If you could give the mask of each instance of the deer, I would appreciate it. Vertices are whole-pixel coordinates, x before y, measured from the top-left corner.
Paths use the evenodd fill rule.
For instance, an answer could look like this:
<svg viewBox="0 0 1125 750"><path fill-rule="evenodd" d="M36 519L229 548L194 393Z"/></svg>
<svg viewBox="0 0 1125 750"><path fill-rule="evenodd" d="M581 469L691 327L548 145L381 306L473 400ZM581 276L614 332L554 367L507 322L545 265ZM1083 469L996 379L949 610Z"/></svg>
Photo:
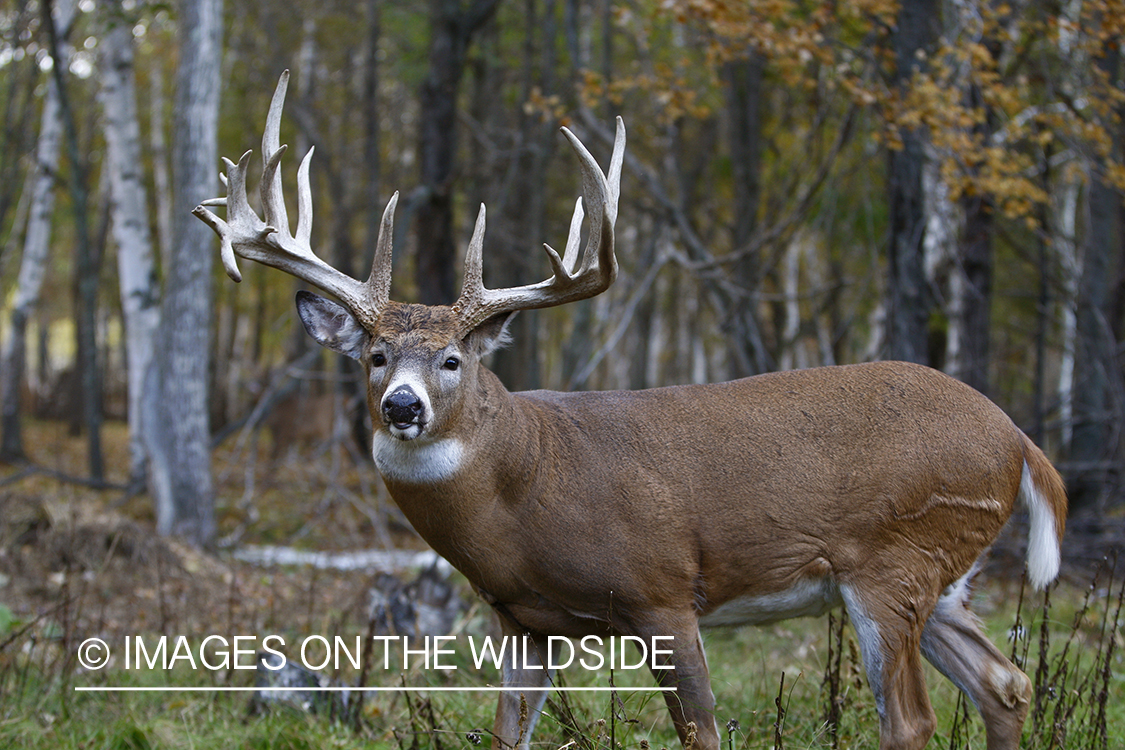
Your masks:
<svg viewBox="0 0 1125 750"><path fill-rule="evenodd" d="M536 648L529 663L505 666L492 736L492 748L527 748L554 678L541 656L553 636L671 636L673 645L652 670L684 747L718 750L719 735L701 628L770 623L844 607L853 625L878 715L881 750L922 749L936 729L922 666L923 656L965 693L983 718L989 750L1017 748L1032 690L1029 678L989 642L968 607L970 584L989 548L1019 503L1028 511L1027 580L1042 589L1057 577L1068 502L1061 478L1044 453L988 397L944 374L920 365L886 361L763 374L729 382L607 392L509 392L481 360L505 342L507 324L517 312L594 298L611 286L618 272L614 243L626 133L620 117L607 172L568 128L560 129L578 159L582 185L563 254L544 244L552 276L539 283L503 289L485 288L481 275L486 209L481 204L465 255L461 293L451 306L422 306L389 299L395 193L381 219L370 277L363 283L328 266L311 249L310 149L297 170L297 231L291 232L281 185L279 124L289 75L285 72L273 94L262 143L261 217L249 206L246 187L250 151L225 165L226 196L206 201L193 212L217 233L225 272L239 281L238 258L263 263L315 285L336 300L300 290L295 303L304 328L320 345L362 362L373 429L373 459L392 498L425 541L464 575L495 612L505 635L529 638Z"/></svg>

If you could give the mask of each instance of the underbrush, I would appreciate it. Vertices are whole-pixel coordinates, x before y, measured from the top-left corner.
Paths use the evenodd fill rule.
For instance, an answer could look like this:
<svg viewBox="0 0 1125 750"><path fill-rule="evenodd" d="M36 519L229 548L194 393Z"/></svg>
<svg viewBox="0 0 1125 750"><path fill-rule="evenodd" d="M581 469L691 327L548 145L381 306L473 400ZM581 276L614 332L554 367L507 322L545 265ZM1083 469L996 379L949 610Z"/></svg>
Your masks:
<svg viewBox="0 0 1125 750"><path fill-rule="evenodd" d="M255 670L239 668L254 664L253 650L218 669L194 668L183 657L168 670L123 665L121 640L109 644L118 657L98 672L82 669L77 657L85 632L77 632L79 598L73 598L31 623L7 620L0 643L0 746L18 748L348 748L387 747L411 750L469 747L488 743L495 696L489 693L432 690L498 685L496 670L475 671L467 648L448 651L442 669L428 668L417 654L408 670L399 669L399 649L385 670L381 654L356 669L344 658L341 670L326 670L336 685L355 686L362 671L365 685L409 689L399 692L331 694L309 712L289 700L264 706L254 700ZM705 636L717 702L716 716L725 748L877 748L878 720L852 631L838 613L828 619L791 621L767 628L712 632ZM1125 587L1102 571L1084 591L1063 586L1033 601L1022 593L991 585L976 597L990 636L1034 679L1036 696L1025 729L1023 747L1105 750L1125 746L1125 696L1120 625ZM569 688L619 686L615 692L555 692L549 699L534 738L536 747L586 749L678 747L661 695L620 686L651 686L647 671L562 670L558 684ZM983 724L954 687L930 669L927 678L940 726L930 748L984 748ZM340 614L319 623L329 642L336 635L366 638L360 622ZM472 609L456 626L462 637L488 635L492 624L480 607ZM302 639L300 632L282 634L292 648ZM117 692L85 692L90 688L130 689ZM145 637L150 647L158 638L153 632ZM171 656L175 636L166 641ZM285 575L310 575L293 569Z"/></svg>

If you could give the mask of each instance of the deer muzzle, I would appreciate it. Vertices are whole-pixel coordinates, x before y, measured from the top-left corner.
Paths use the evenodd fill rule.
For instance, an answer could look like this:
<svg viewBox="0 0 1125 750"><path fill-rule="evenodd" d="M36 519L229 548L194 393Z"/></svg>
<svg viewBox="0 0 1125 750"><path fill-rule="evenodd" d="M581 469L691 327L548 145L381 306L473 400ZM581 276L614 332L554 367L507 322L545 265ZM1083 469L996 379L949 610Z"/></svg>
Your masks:
<svg viewBox="0 0 1125 750"><path fill-rule="evenodd" d="M412 426L420 427L424 424L425 410L422 400L412 388L405 386L397 389L383 400L382 409L386 422L391 426L401 431L409 431Z"/></svg>

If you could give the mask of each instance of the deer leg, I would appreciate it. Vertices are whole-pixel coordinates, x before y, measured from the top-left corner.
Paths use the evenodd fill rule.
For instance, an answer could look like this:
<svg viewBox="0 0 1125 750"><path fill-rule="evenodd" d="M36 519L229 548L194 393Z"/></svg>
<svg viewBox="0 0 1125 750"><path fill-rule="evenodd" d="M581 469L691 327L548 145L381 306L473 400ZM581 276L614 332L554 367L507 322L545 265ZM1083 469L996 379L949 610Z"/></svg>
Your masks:
<svg viewBox="0 0 1125 750"><path fill-rule="evenodd" d="M647 639L651 636L673 636L671 643L672 654L658 656L650 665L656 664L652 671L660 687L669 689L664 692L665 701L682 744L689 747L689 734L694 736L690 746L698 750L719 750L719 736L714 713L714 697L711 689L707 661L696 619L693 614L690 621L676 627L669 627L666 623L648 628L638 634Z"/></svg>
<svg viewBox="0 0 1125 750"><path fill-rule="evenodd" d="M921 750L932 736L936 727L936 718L930 703L923 671L919 644L926 613L911 607L898 606L882 592L895 591L894 587L883 586L862 591L853 586L841 585L841 593L857 635L868 681L875 698L880 721L880 750Z"/></svg>
<svg viewBox="0 0 1125 750"><path fill-rule="evenodd" d="M967 586L955 584L939 601L926 623L921 640L922 653L934 666L968 696L980 712L985 724L988 750L1010 750L1018 747L1022 729L1029 705L1032 688L1029 678L998 651L981 631L973 615L967 608Z"/></svg>
<svg viewBox="0 0 1125 750"><path fill-rule="evenodd" d="M525 658L523 638L526 634L501 615L502 633L510 643L518 645L516 662L514 666L510 657L506 658L502 671L502 685L506 688L528 688L527 691L505 691L500 693L494 724L492 746L493 750L528 750L531 736L539 719L548 694L547 688L553 683L554 671L546 669L547 639L541 636L527 635L528 641Z"/></svg>

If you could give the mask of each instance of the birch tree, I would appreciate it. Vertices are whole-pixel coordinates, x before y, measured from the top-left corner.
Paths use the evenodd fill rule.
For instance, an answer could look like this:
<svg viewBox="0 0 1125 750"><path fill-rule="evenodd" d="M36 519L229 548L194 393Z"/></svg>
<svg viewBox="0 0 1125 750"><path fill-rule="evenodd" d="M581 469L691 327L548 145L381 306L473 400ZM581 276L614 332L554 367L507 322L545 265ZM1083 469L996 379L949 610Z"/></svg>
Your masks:
<svg viewBox="0 0 1125 750"><path fill-rule="evenodd" d="M34 166L28 179L31 194L30 207L15 297L10 318L10 333L4 342L2 355L3 389L0 399L1 417L0 459L8 460L22 459L24 455L21 427L21 394L25 375L26 335L27 322L39 300L46 271L55 202L56 177L63 134L63 122L56 79L52 76L47 79ZM56 25L60 36L65 39L74 17L74 3L70 0L60 0L54 8ZM59 53L64 59L69 56L69 48L63 47Z"/></svg>
<svg viewBox="0 0 1125 750"><path fill-rule="evenodd" d="M109 23L101 42L101 101L103 113L111 197L113 238L117 246L119 287L126 334L128 393L128 419L130 438L130 479L132 483L144 481L146 460L141 414L144 377L152 360L155 333L159 322L159 290L147 212L148 203L142 172L142 158L136 98L132 24L125 15L121 0L103 0L102 7Z"/></svg>
<svg viewBox="0 0 1125 750"><path fill-rule="evenodd" d="M176 79L173 154L173 188L177 210L173 218L173 241L161 309L160 344L147 379L144 433L148 442L158 533L180 535L201 546L212 541L215 529L210 443L209 394L210 333L213 297L211 274L214 252L210 230L190 214L190 208L217 195L218 125L223 0L182 0L179 17L180 58Z"/></svg>

